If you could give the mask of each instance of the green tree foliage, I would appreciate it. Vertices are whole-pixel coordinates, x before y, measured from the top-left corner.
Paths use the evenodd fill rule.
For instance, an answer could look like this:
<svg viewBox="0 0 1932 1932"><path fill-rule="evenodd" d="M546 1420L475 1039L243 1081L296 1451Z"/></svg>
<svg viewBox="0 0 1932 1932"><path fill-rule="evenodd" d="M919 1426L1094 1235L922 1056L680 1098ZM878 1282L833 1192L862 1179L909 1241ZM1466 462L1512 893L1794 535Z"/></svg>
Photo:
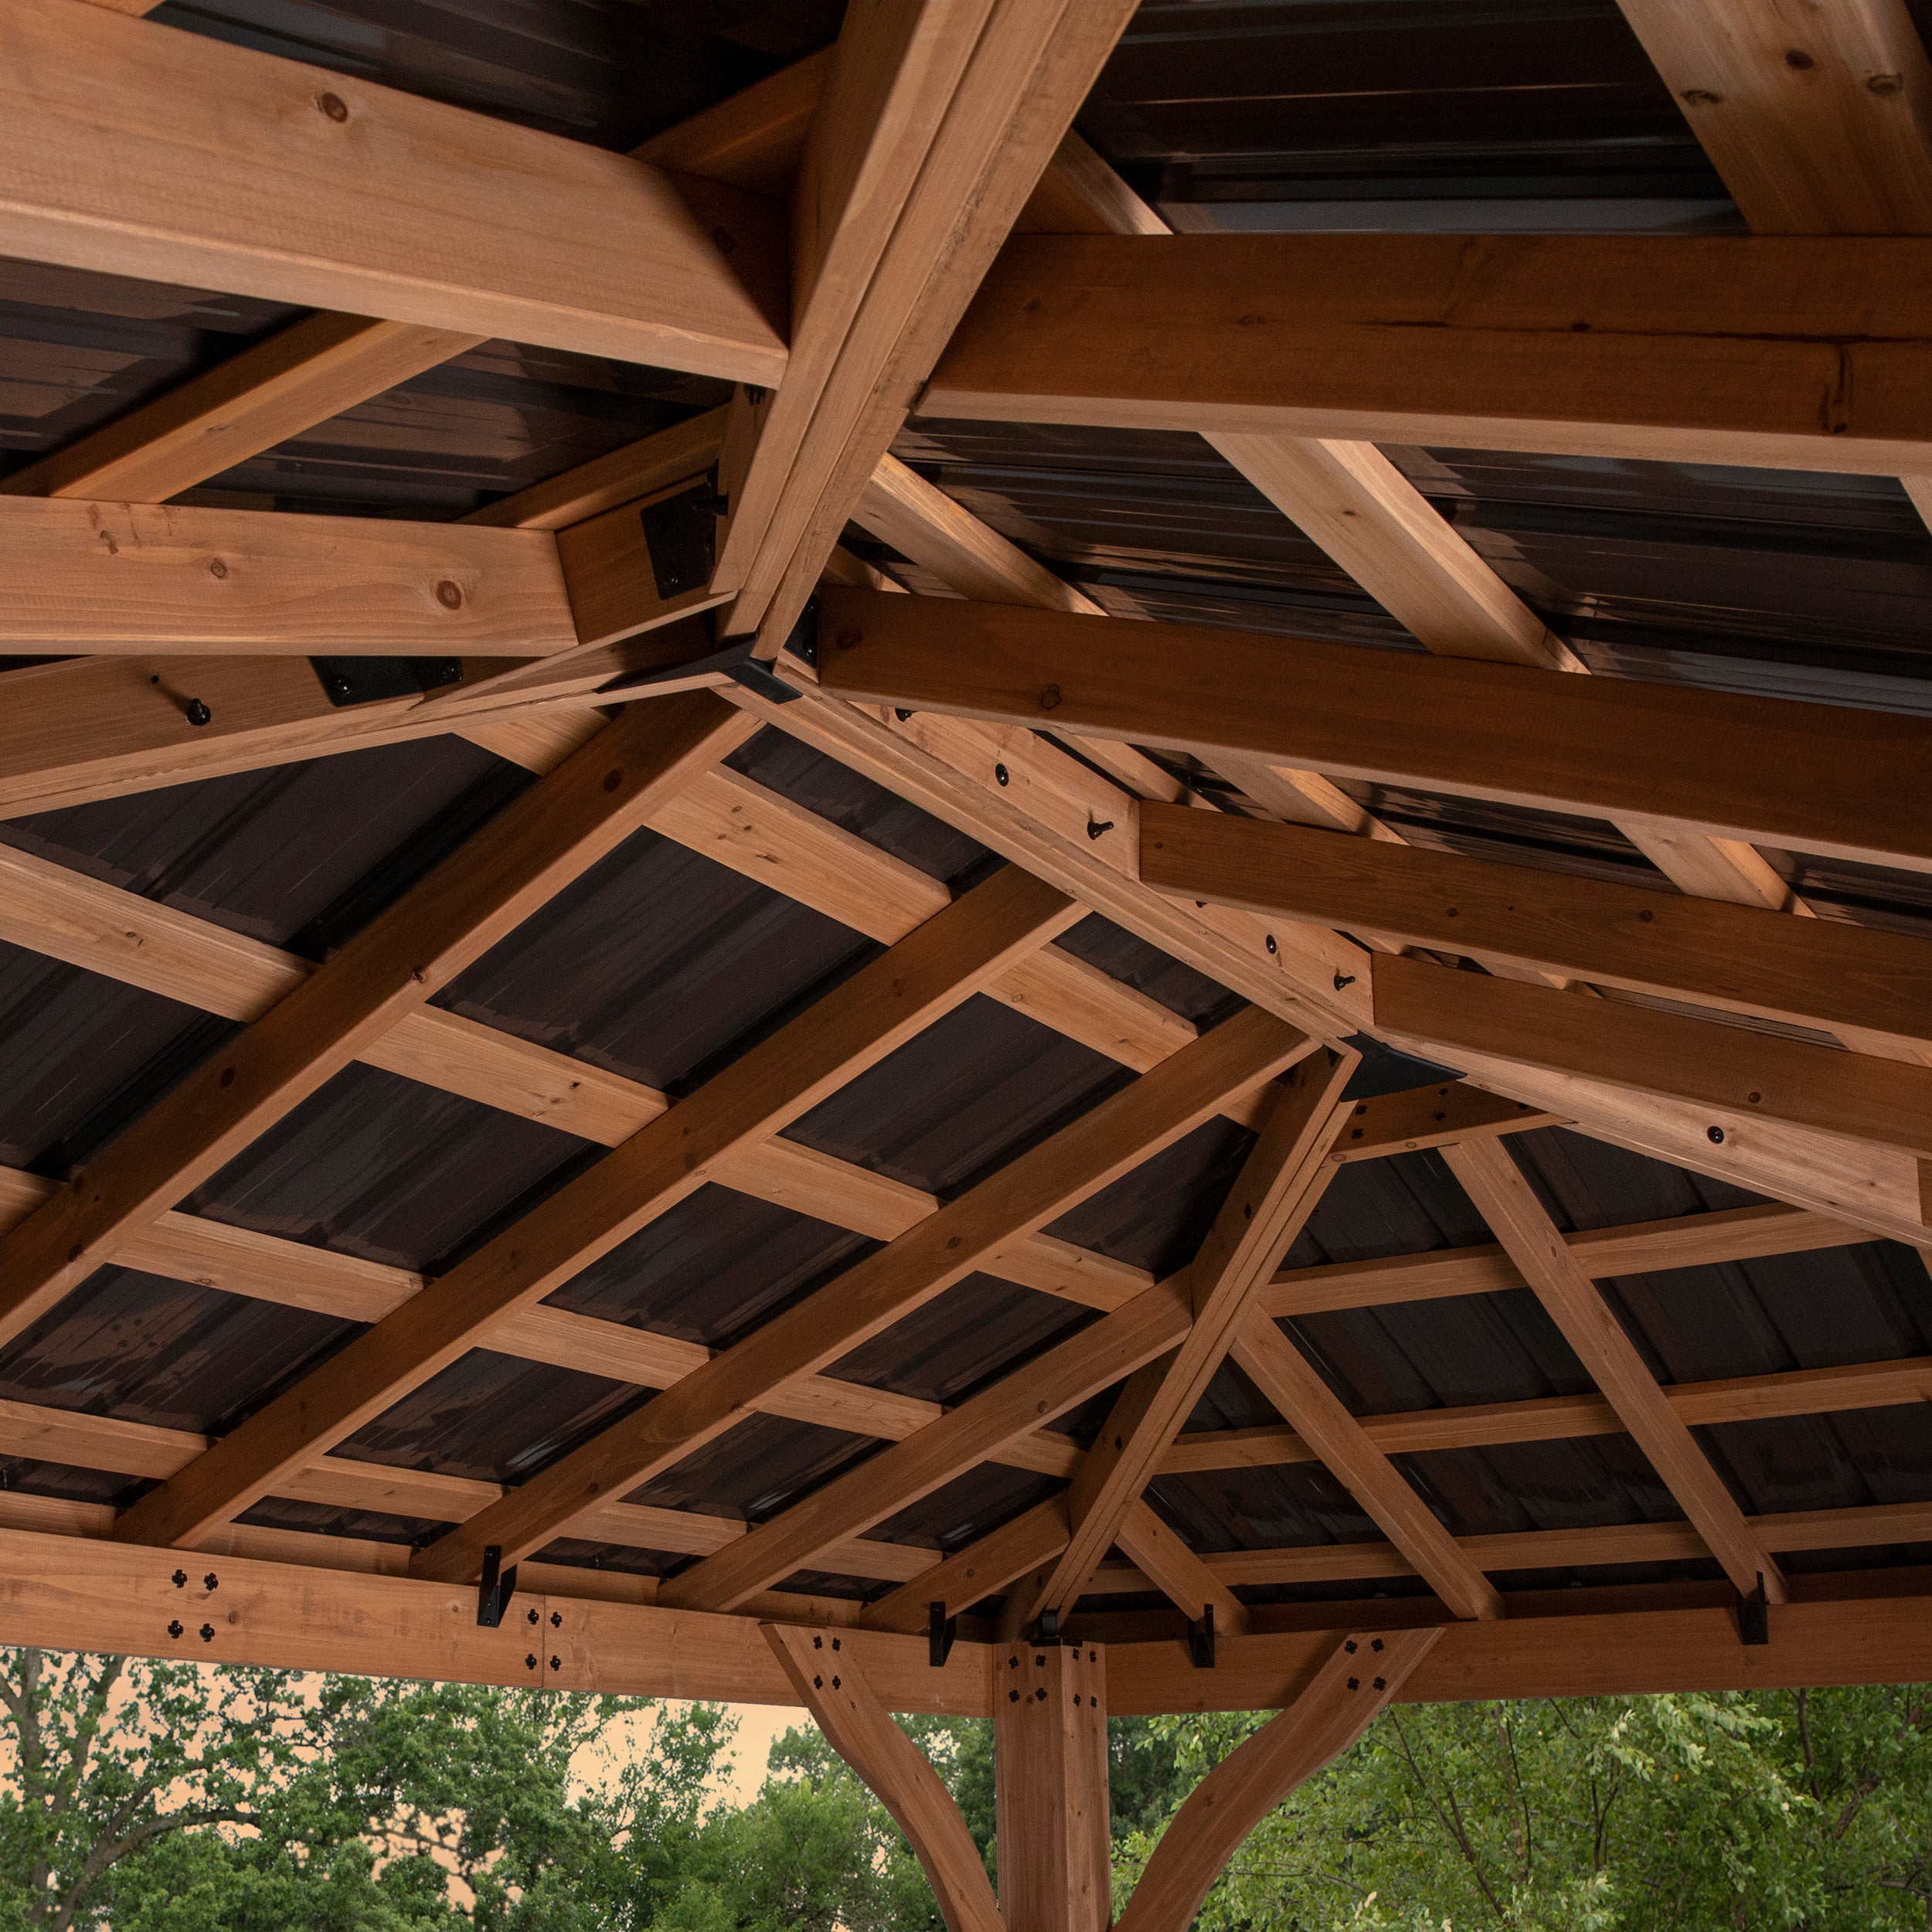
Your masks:
<svg viewBox="0 0 1932 1932"><path fill-rule="evenodd" d="M1842 1932L1932 1925L1932 1746L1924 1685L1796 1693L1517 1702L1391 1709L1346 1756L1292 1795L1250 1839L1202 1911L1202 1932L1722 1932L1725 1927ZM1175 1743L1192 1782L1257 1726L1260 1716L1156 1719ZM1121 1861L1116 1893L1122 1900L1158 1833L1136 1834Z"/></svg>
<svg viewBox="0 0 1932 1932"><path fill-rule="evenodd" d="M758 1797L744 1806L717 1800L735 1727L722 1709L477 1689L133 1662L0 1651L0 1932L940 1932L940 1920L915 1859L879 1804L809 1726L779 1739ZM1932 1924L1932 1686L1713 1697L1670 1696L1397 1709L1262 1825L1203 1908L1205 1932L1875 1932ZM1196 1780L1264 1719L1235 1715L1114 1720L1110 1726L1119 1899ZM991 1726L981 1720L920 1717L906 1726L946 1780L991 1868L995 1818Z"/></svg>

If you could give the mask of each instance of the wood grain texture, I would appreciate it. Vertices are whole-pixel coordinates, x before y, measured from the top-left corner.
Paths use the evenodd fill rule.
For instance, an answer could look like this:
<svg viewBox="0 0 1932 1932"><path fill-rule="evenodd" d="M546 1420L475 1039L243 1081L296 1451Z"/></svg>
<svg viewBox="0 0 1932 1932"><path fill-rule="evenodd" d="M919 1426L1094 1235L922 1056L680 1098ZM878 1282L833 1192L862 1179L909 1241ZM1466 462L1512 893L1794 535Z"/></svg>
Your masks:
<svg viewBox="0 0 1932 1932"><path fill-rule="evenodd" d="M1597 984L1812 1027L1854 1026L1910 1044L1932 1044L1932 944L1906 934L1519 866L1452 853L1337 838L1305 829L1149 805L1141 813L1141 876L1162 891L1463 954L1498 956Z"/></svg>
<svg viewBox="0 0 1932 1932"><path fill-rule="evenodd" d="M485 338L407 324L325 311L304 318L67 446L0 478L0 494L158 503L474 347Z"/></svg>
<svg viewBox="0 0 1932 1932"><path fill-rule="evenodd" d="M915 1580L866 1606L860 1620L864 1627L913 1633L928 1628L930 1604L938 1600L951 1616L998 1593L1057 1554L1070 1533L1064 1499L1053 1496L947 1558Z"/></svg>
<svg viewBox="0 0 1932 1932"><path fill-rule="evenodd" d="M1392 1464L1291 1338L1264 1313L1252 1314L1232 1345L1232 1357L1337 1478L1458 1617L1493 1619L1502 1615L1502 1598L1480 1569L1450 1535L1403 1475Z"/></svg>
<svg viewBox="0 0 1932 1932"><path fill-rule="evenodd" d="M466 525L554 530L566 528L704 474L718 459L729 411L721 408L703 413L469 512L458 521Z"/></svg>
<svg viewBox="0 0 1932 1932"><path fill-rule="evenodd" d="M335 655L541 657L575 642L554 539L543 532L470 531L444 525L144 504L72 502L22 497L0 499L0 644L10 649L115 655L156 652Z"/></svg>
<svg viewBox="0 0 1932 1932"><path fill-rule="evenodd" d="M539 1546L596 1498L641 1482L721 1431L759 1395L821 1368L985 1264L987 1259L1172 1143L1214 1112L1230 1094L1272 1077L1309 1050L1306 1039L1257 1012L1240 1014L1089 1112L760 1328L630 1416L571 1452L420 1561L474 1571L487 1543L519 1553Z"/></svg>
<svg viewBox="0 0 1932 1932"><path fill-rule="evenodd" d="M600 739L512 804L468 842L459 858L433 870L222 1051L202 1063L0 1244L0 1332L14 1335L332 1076L637 828L653 801L743 740L743 718L705 695L692 695L631 714L607 743Z"/></svg>
<svg viewBox="0 0 1932 1932"><path fill-rule="evenodd" d="M1106 1932L1111 1919L1109 1767L1107 1687L1107 1653L1100 1645L995 1646L990 1655L1000 1906L1009 1932Z"/></svg>
<svg viewBox="0 0 1932 1932"><path fill-rule="evenodd" d="M1494 1142L1447 1150L1444 1158L1587 1371L1739 1591L1747 1596L1761 1587L1770 1602L1787 1600L1785 1580L1764 1540L1752 1531L1726 1485L1669 1403L1594 1282L1583 1273L1507 1150Z"/></svg>
<svg viewBox="0 0 1932 1932"><path fill-rule="evenodd" d="M1900 1150L1921 1159L1932 1155L1932 1069L1692 1016L1455 971L1415 958L1381 955L1374 965L1377 1026L1450 1060L1463 1050L1503 1056L1601 1082ZM1818 922L1781 921L1800 927Z"/></svg>
<svg viewBox="0 0 1932 1932"><path fill-rule="evenodd" d="M1044 1609L1070 1613L1092 1570L1098 1565L1218 1369L1235 1332L1284 1257L1337 1171L1330 1151L1352 1110L1340 1097L1359 1060L1358 1055L1312 1055L1291 1071L1266 1125L1182 1279L1194 1319L1173 1357L1144 1368L1123 1389L1076 1476L1068 1499L1072 1536L1043 1590L1011 1594L1007 1613L1015 1632ZM1247 1613L1236 1604L1228 1611L1230 1629L1245 1628Z"/></svg>
<svg viewBox="0 0 1932 1932"><path fill-rule="evenodd" d="M104 10L7 0L0 21L9 55L0 85L0 248L26 258L236 292L481 337L499 337L742 380L774 383L785 366L784 344L662 170L597 148L199 35L164 32Z"/></svg>
<svg viewBox="0 0 1932 1932"><path fill-rule="evenodd" d="M1078 916L1077 908L1024 875L1012 870L996 876L866 968L540 1204L223 1438L206 1458L124 1515L118 1532L130 1539L189 1543L272 1491L283 1470L320 1454L475 1345L493 1322L532 1305L701 1185L733 1147L766 1139L964 998L1014 953L1044 941ZM466 1543L467 1529L444 1539L440 1563ZM530 1503L529 1487L484 1517ZM702 1380L727 1358L719 1356L685 1379Z"/></svg>
<svg viewBox="0 0 1932 1932"><path fill-rule="evenodd" d="M1189 1311L1185 1295L1169 1283L1148 1289L1133 1301L1019 1368L929 1424L811 1492L733 1544L661 1587L660 1601L693 1607L730 1610L796 1571L811 1569L825 1549L907 1508L1173 1347L1187 1332Z"/></svg>
<svg viewBox="0 0 1932 1932"><path fill-rule="evenodd" d="M936 368L922 406L940 417L1543 451L1566 454L1891 474L1925 471L1932 430L1932 378L1924 375L1917 297L1932 258L1917 238L1189 235L1169 236L1019 236L1009 245Z"/></svg>
<svg viewBox="0 0 1932 1932"><path fill-rule="evenodd" d="M832 1745L879 1799L904 1834L927 1878L949 1932L1006 1932L985 1866L958 1808L929 1760L896 1723L871 1689L842 1636L767 1624L764 1633L796 1692Z"/></svg>
<svg viewBox="0 0 1932 1932"><path fill-rule="evenodd" d="M1932 66L1901 0L1625 0L1621 8L1754 232L1763 234L1932 234L1932 151L1925 131L1932 121Z"/></svg>
<svg viewBox="0 0 1932 1932"><path fill-rule="evenodd" d="M1910 784L1932 750L1932 726L1915 718L1618 679L1552 677L1525 667L1365 650L1299 639L979 604L889 597L839 588L825 592L822 608L835 644L819 666L823 688L854 700L971 716L1008 726L1065 729L1213 757L1230 749L1360 779L1422 786L1543 809L1672 825L1915 870L1932 869L1932 833L1912 802Z"/></svg>
<svg viewBox="0 0 1932 1932"><path fill-rule="evenodd" d="M1251 1832L1289 1793L1355 1742L1442 1637L1439 1629L1352 1633L1343 1639L1285 1709L1211 1770L1189 1796L1155 1847L1116 1926L1118 1932L1187 1932L1209 1890Z"/></svg>

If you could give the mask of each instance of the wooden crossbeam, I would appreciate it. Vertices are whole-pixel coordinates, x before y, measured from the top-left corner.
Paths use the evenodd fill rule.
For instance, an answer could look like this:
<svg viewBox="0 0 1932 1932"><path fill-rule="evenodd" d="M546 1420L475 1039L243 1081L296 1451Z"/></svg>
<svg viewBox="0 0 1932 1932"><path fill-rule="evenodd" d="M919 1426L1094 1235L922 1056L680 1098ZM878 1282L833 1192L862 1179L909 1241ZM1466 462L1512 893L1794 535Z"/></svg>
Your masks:
<svg viewBox="0 0 1932 1932"><path fill-rule="evenodd" d="M503 936L628 837L655 803L744 739L743 719L705 694L690 694L631 713L610 741L599 740L514 802L468 842L458 859L439 866L261 1016L242 1036L189 1075L69 1185L26 1218L0 1247L0 1333L14 1335L356 1056L368 1043L429 1000Z"/></svg>
<svg viewBox="0 0 1932 1932"><path fill-rule="evenodd" d="M1279 1715L1214 1767L1189 1795L1163 1833L1115 1925L1120 1932L1188 1932L1209 1888L1254 1828L1294 1789L1355 1742L1440 1641L1441 1630L1353 1632L1344 1638Z"/></svg>
<svg viewBox="0 0 1932 1932"><path fill-rule="evenodd" d="M958 1808L930 1760L898 1725L867 1682L856 1658L836 1635L767 1624L764 1633L794 1688L829 1742L879 1798L910 1843L939 1903L948 1932L1006 1932L985 1866Z"/></svg>
<svg viewBox="0 0 1932 1932"><path fill-rule="evenodd" d="M1128 1380L1082 1464L1068 1498L1070 1539L1041 1589L1009 1597L1008 1626L1015 1632L1043 1611L1069 1613L1217 1370L1235 1333L1338 1172L1330 1152L1352 1110L1340 1097L1359 1056L1322 1054L1307 1059L1294 1071L1183 1281L1194 1319L1172 1359L1155 1362Z"/></svg>
<svg viewBox="0 0 1932 1932"><path fill-rule="evenodd" d="M1510 448L1646 459L1892 474L1923 471L1932 436L1932 388L1916 375L1918 291L1932 269L1932 249L1917 238L1230 235L1015 237L935 369L921 406L937 417Z"/></svg>
<svg viewBox="0 0 1932 1932"><path fill-rule="evenodd" d="M1079 916L1077 907L1017 871L1008 870L940 914L638 1132L223 1439L206 1457L126 1512L119 1532L131 1539L189 1543L274 1490L283 1473L325 1451L485 1338L494 1323L530 1307L708 1182L713 1163L736 1147L767 1139L967 998L1016 953L1043 944ZM703 1379L721 1356L694 1372Z"/></svg>
<svg viewBox="0 0 1932 1932"><path fill-rule="evenodd" d="M743 585L729 622L735 634L758 631L760 655L776 657L854 509L993 257L1031 195L1132 12L1131 0L947 0L917 12L882 5L849 13L794 197L794 285L845 316L822 389L801 396L813 406L794 451L777 446L785 478L768 521L750 526ZM874 173L857 153L858 140L917 104L895 97L877 114L872 102L907 21L963 27L975 15L985 23L935 119L907 124L898 137L923 151L913 179L900 167L883 170L897 213L883 246L867 229L865 188ZM833 274L849 230L857 225L859 251L872 263L862 291ZM720 565L730 583L735 543L730 535ZM800 311L795 334L805 350L807 312Z"/></svg>
<svg viewBox="0 0 1932 1932"><path fill-rule="evenodd" d="M713 233L726 224L722 205L701 218L662 169L589 145L335 73L92 8L6 0L0 27L10 52L0 100L0 249L33 260L204 287L479 337L497 337L769 385L784 372L784 342L747 287L777 264L757 207L740 198L730 216L730 261Z"/></svg>
<svg viewBox="0 0 1932 1932"><path fill-rule="evenodd" d="M158 503L478 344L485 337L325 311L305 318L74 442L0 478L0 494Z"/></svg>
<svg viewBox="0 0 1932 1932"><path fill-rule="evenodd" d="M577 644L556 539L546 533L287 513L22 498L0 501L0 648L103 655L236 652L258 658L275 654L538 657Z"/></svg>
<svg viewBox="0 0 1932 1932"><path fill-rule="evenodd" d="M1267 1315L1251 1314L1233 1342L1230 1354L1261 1393L1298 1433L1458 1617L1495 1619L1503 1614L1501 1597L1485 1576L1289 1337Z"/></svg>
<svg viewBox="0 0 1932 1932"><path fill-rule="evenodd" d="M1002 1591L1056 1556L1070 1534L1065 1498L1056 1495L954 1553L917 1579L867 1606L860 1621L866 1628L910 1632L928 1628L930 1605L937 1600L948 1614L969 1607Z"/></svg>
<svg viewBox="0 0 1932 1932"><path fill-rule="evenodd" d="M1621 679L1551 678L1528 668L1386 652L1188 624L1161 625L981 604L906 600L842 589L826 591L821 608L832 648L821 654L822 686L849 699L1165 747L1212 757L1231 749L1375 781L1415 784L1556 811L1647 820L1914 870L1932 869L1932 838L1912 804L1909 785L1932 737L1922 719Z"/></svg>
<svg viewBox="0 0 1932 1932"><path fill-rule="evenodd" d="M1752 1530L1723 1481L1665 1398L1642 1359L1590 1278L1583 1273L1507 1149L1495 1143L1448 1150L1444 1157L1577 1356L1739 1591L1747 1597L1761 1588L1769 1601L1784 1602L1787 1594L1783 1575L1762 1538Z"/></svg>
<svg viewBox="0 0 1932 1932"><path fill-rule="evenodd" d="M1829 8L1740 4L1740 0L1619 0L1623 11L1753 231L1761 234L1932 234L1932 151L1924 131L1932 113L1932 68L1906 8L1895 0L1843 0Z"/></svg>
<svg viewBox="0 0 1932 1932"><path fill-rule="evenodd" d="M720 1433L763 1393L819 1369L966 1277L988 1258L1147 1160L1212 1115L1226 1096L1273 1077L1311 1051L1312 1043L1257 1010L1239 1014L1090 1111L769 1322L617 1424L601 1432L415 1560L425 1571L457 1577L476 1574L485 1547L495 1543L509 1557L539 1548L594 1501L643 1481Z"/></svg>
<svg viewBox="0 0 1932 1932"><path fill-rule="evenodd" d="M1582 1528L1506 1532L1462 1537L1458 1542L1472 1562L1498 1573L1707 1560L1710 1553L1694 1525L1677 1519L1659 1522L1614 1522ZM1412 1577L1417 1573L1393 1545L1377 1540L1212 1553L1202 1560L1223 1588L1306 1586ZM1774 1553L1876 1549L1932 1542L1932 1505L1909 1502L1746 1516L1749 1529ZM1108 1563L1095 1573L1088 1587L1093 1597L1142 1593L1158 1587L1151 1576L1130 1563ZM915 1581L891 1594L917 1594L922 1586Z"/></svg>
<svg viewBox="0 0 1932 1932"><path fill-rule="evenodd" d="M1932 1045L1932 944L1910 935L1588 879L1455 854L1334 836L1309 829L1148 805L1141 811L1141 876L1162 891L1471 955L1498 956L1602 985L1813 1027L1853 1026L1908 1046Z"/></svg>
<svg viewBox="0 0 1932 1932"><path fill-rule="evenodd" d="M1190 1323L1189 1303L1176 1284L1164 1283L1027 1363L934 1422L828 1483L661 1588L661 1600L692 1607L729 1610L796 1570L811 1568L825 1549L896 1513L996 1454L1005 1445L1133 1372L1181 1342Z"/></svg>
<svg viewBox="0 0 1932 1932"><path fill-rule="evenodd" d="M1590 1078L1905 1151L1922 1160L1932 1155L1932 1068L1866 1056L1736 1026L1461 971L1416 958L1379 955L1373 968L1377 1026L1443 1060L1468 1049Z"/></svg>

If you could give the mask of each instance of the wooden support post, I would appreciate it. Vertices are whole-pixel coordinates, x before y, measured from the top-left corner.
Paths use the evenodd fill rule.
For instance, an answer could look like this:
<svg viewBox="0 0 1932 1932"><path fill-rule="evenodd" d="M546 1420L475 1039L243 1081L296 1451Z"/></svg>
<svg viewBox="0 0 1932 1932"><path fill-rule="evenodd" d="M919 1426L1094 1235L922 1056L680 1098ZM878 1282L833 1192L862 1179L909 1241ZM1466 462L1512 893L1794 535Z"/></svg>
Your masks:
<svg viewBox="0 0 1932 1932"><path fill-rule="evenodd" d="M1104 1650L1098 1645L1001 1646L992 1658L999 1900L1009 1932L1106 1932L1112 1917Z"/></svg>
<svg viewBox="0 0 1932 1932"><path fill-rule="evenodd" d="M1005 1932L989 1879L962 1816L930 1763L900 1726L860 1673L852 1654L838 1634L766 1624L763 1632L784 1672L829 1742L879 1799L909 1840L933 1888L949 1932Z"/></svg>

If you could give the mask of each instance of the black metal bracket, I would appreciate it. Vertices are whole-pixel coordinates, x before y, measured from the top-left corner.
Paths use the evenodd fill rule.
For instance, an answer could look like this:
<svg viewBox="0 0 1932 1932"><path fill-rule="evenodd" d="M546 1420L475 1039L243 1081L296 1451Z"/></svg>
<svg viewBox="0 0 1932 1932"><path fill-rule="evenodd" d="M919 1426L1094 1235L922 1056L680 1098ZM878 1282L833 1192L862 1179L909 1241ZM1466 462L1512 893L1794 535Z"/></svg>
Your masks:
<svg viewBox="0 0 1932 1932"><path fill-rule="evenodd" d="M1031 1641L1042 1645L1056 1644L1060 1641L1060 1611L1057 1607L1049 1607L1042 1610L1035 1622Z"/></svg>
<svg viewBox="0 0 1932 1932"><path fill-rule="evenodd" d="M485 1547L478 1598L477 1622L479 1628L498 1628L515 1589L517 1567L513 1564L505 1568L501 1566L502 1547L492 1545Z"/></svg>
<svg viewBox="0 0 1932 1932"><path fill-rule="evenodd" d="M331 705L337 708L347 708L386 699L420 696L461 681L462 664L460 658L355 657L314 657L310 660Z"/></svg>
<svg viewBox="0 0 1932 1932"><path fill-rule="evenodd" d="M930 1665L934 1668L943 1668L947 1661L957 1638L957 1617L947 1616L945 1603L936 1600L929 1604L928 1636Z"/></svg>
<svg viewBox="0 0 1932 1932"><path fill-rule="evenodd" d="M1205 1604L1201 1618L1188 1622L1188 1645L1191 1663L1196 1669L1211 1669L1216 1667L1216 1629L1213 1604Z"/></svg>
<svg viewBox="0 0 1932 1932"><path fill-rule="evenodd" d="M722 675L773 703L786 703L800 698L804 693L775 676L766 664L750 655L757 638L750 634L725 640L718 648L701 657L645 671L626 674L600 689L629 691L648 687L653 684L687 681L696 675Z"/></svg>
<svg viewBox="0 0 1932 1932"><path fill-rule="evenodd" d="M1768 1645L1770 1640L1767 1598L1764 1590L1763 1574L1760 1572L1755 1589L1747 1595L1739 1592L1736 1604L1740 1642L1747 1646Z"/></svg>
<svg viewBox="0 0 1932 1932"><path fill-rule="evenodd" d="M721 505L713 481L708 480L645 506L639 512L641 527L648 552L658 596L666 601L709 585L714 568L718 515Z"/></svg>

